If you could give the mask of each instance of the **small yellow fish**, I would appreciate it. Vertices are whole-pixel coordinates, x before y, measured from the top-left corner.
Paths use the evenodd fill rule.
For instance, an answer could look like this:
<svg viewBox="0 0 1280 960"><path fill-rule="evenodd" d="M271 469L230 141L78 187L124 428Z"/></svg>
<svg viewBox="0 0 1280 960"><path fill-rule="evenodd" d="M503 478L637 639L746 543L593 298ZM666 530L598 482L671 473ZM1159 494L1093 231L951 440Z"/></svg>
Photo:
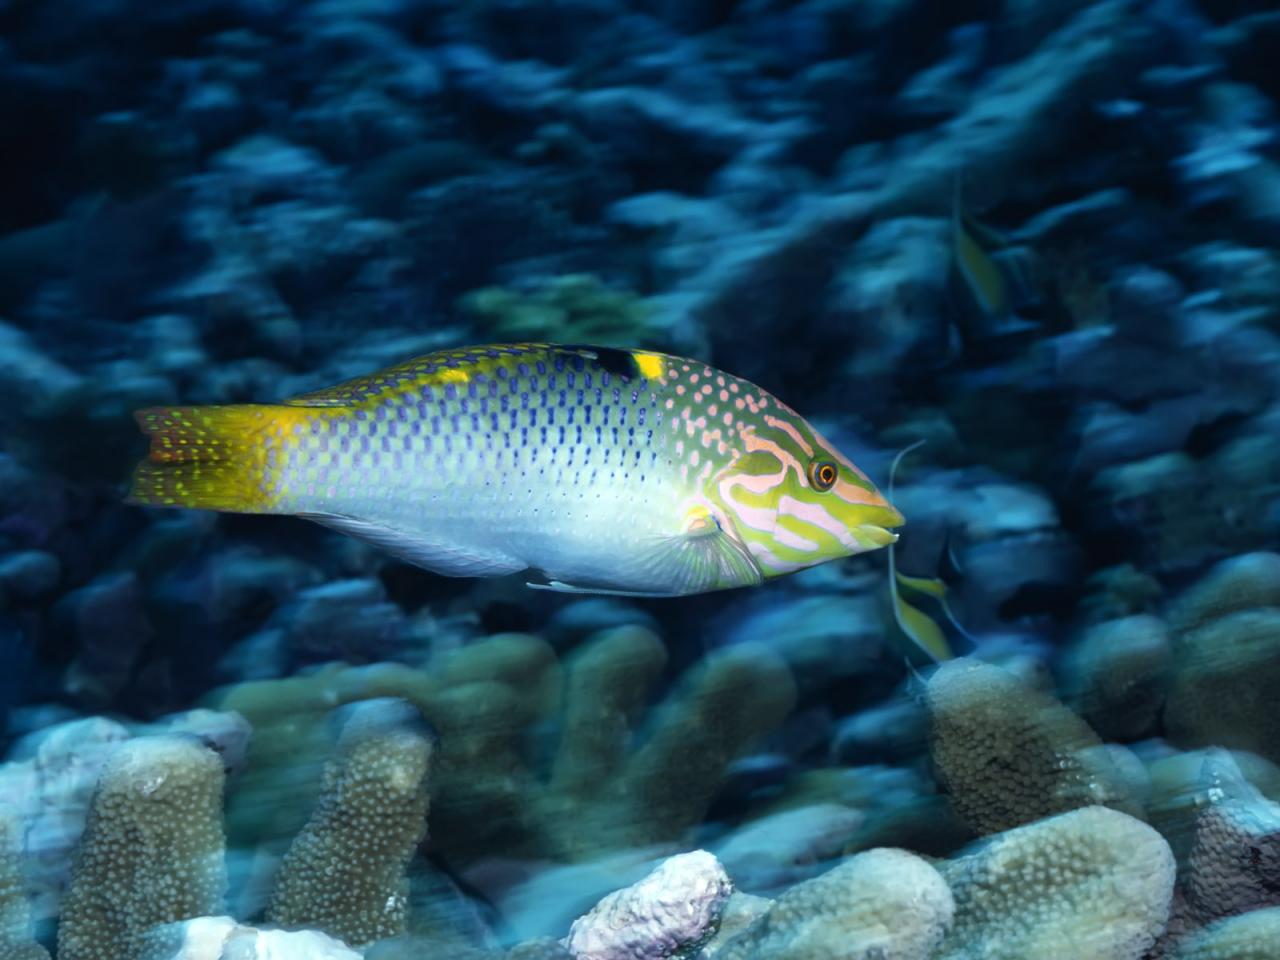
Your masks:
<svg viewBox="0 0 1280 960"><path fill-rule="evenodd" d="M948 586L942 579L912 576L898 572L894 545L890 545L888 552L888 579L891 607L896 624L903 635L937 663L951 659L954 655L946 636L937 621L902 597L903 590L930 598L939 606L956 631L967 639L972 639L956 619L947 600ZM925 441L920 440L897 453L890 469L889 495L892 499L895 479L899 465L906 455L923 445ZM946 554L950 554L949 543Z"/></svg>
<svg viewBox="0 0 1280 960"><path fill-rule="evenodd" d="M752 585L813 565L892 544L903 518L864 475L797 413L761 388L700 362L652 352L600 347L515 344L440 351L343 384L276 403L147 409L136 416L152 447L133 479L131 501L144 505L297 515L369 541L418 566L450 576L486 576L536 569L548 582L530 585L563 591L670 596Z"/></svg>

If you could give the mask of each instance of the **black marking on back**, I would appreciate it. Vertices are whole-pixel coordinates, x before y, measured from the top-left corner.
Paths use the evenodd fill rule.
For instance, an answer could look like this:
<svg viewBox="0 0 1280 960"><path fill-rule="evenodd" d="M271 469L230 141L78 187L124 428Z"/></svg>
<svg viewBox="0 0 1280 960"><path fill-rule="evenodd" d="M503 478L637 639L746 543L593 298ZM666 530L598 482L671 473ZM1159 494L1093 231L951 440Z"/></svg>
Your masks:
<svg viewBox="0 0 1280 960"><path fill-rule="evenodd" d="M640 375L639 365L633 353L622 348L590 346L578 346L566 347L576 351L582 351L594 357L596 365L602 370L612 375L618 376L625 380L630 380Z"/></svg>

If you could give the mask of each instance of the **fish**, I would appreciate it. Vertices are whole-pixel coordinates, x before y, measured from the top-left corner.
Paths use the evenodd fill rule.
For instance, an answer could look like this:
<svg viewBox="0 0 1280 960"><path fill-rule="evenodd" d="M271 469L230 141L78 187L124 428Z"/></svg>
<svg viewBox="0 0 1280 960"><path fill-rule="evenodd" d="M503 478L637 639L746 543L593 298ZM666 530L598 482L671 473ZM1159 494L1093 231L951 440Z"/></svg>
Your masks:
<svg viewBox="0 0 1280 960"><path fill-rule="evenodd" d="M892 614L899 631L915 647L935 663L941 663L954 658L953 649L937 620L905 598L904 592L930 599L938 606L957 633L972 643L973 638L960 623L948 603L949 586L941 577L912 576L901 572L897 566L895 544L890 544L888 550L888 585ZM924 445L925 440L919 440L900 451L893 460L889 476L889 498L892 499L897 471L903 459L913 451ZM957 575L960 571L948 536L944 551L944 567ZM908 657L908 668L912 667Z"/></svg>
<svg viewBox="0 0 1280 960"><path fill-rule="evenodd" d="M950 222L951 244L951 267L957 288L961 336L970 352L999 354L1015 349L1040 329L1038 325L1028 321L1014 311L1028 299L1029 282L1018 261L998 262L989 251L1007 248L1008 240L973 217L963 206L958 177L953 193Z"/></svg>
<svg viewBox="0 0 1280 960"><path fill-rule="evenodd" d="M133 475L129 501L144 506L295 515L366 541L407 562L445 576L484 577L532 571L530 587L566 592L667 597L758 585L808 567L893 544L904 518L857 467L793 409L760 387L704 363L657 352L596 346L529 343L468 347L431 353L356 379L273 403L147 408L134 414L151 447Z"/></svg>

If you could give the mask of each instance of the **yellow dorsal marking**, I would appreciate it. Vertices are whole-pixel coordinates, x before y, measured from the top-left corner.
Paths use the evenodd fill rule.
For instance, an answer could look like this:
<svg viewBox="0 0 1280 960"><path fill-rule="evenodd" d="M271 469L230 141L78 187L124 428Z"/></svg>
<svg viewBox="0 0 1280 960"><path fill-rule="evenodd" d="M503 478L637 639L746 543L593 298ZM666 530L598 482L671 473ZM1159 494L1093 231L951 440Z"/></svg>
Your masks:
<svg viewBox="0 0 1280 960"><path fill-rule="evenodd" d="M650 380L660 378L664 372L664 364L662 359L659 355L651 353L637 351L632 353L639 372L645 378Z"/></svg>
<svg viewBox="0 0 1280 960"><path fill-rule="evenodd" d="M719 527L710 509L702 504L695 504L687 510L684 520L684 535L699 536L715 532Z"/></svg>
<svg viewBox="0 0 1280 960"><path fill-rule="evenodd" d="M469 374L464 370L457 368L447 368L438 372L436 375L441 382L458 384L468 382L469 378Z"/></svg>

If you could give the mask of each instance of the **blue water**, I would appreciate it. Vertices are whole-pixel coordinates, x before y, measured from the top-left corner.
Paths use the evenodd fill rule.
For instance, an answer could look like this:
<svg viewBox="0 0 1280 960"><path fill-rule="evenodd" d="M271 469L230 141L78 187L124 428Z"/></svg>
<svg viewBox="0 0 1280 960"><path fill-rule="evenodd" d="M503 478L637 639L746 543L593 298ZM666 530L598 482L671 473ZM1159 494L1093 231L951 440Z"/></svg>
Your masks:
<svg viewBox="0 0 1280 960"><path fill-rule="evenodd" d="M1263 0L542 0L9 0L0 3L0 164L0 747L0 955L172 958L197 917L322 933L376 958L515 951L513 956L1045 958L1271 957L1280 937L1280 219L1280 11ZM528 591L525 577L449 580L298 519L149 510L124 503L130 469L147 451L131 415L142 406L272 401L444 347L525 340L599 344L691 356L756 382L810 419L884 489L899 450L894 500L905 516L896 567L947 589L903 587L896 618L884 550L823 565L760 587L663 601ZM574 919L667 861L610 919ZM941 667L916 643L935 629L951 655ZM330 956L295 939L284 956Z"/></svg>

